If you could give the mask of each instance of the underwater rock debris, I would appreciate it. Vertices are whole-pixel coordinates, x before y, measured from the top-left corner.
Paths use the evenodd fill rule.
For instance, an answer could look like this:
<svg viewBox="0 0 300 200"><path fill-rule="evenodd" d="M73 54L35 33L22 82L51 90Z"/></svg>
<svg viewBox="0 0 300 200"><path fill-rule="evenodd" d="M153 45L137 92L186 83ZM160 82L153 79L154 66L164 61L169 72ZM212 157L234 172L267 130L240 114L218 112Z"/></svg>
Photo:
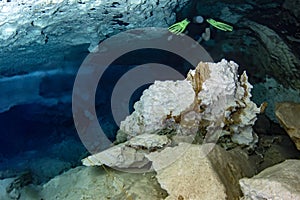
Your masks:
<svg viewBox="0 0 300 200"><path fill-rule="evenodd" d="M167 136L163 135L149 134L143 134L137 136L126 142L115 146L108 149L99 153L92 155L82 160L83 164L86 166L99 166L103 164L111 167L126 168L135 168L137 169L145 167L149 164L149 160L144 156L150 152L160 149L164 147L170 143L170 141Z"/></svg>
<svg viewBox="0 0 300 200"><path fill-rule="evenodd" d="M239 181L242 190L245 196L244 200L245 199L253 200L262 199L275 199L296 200L300 200L300 160L286 160L284 162L268 168L264 170L257 175L251 178L244 178Z"/></svg>
<svg viewBox="0 0 300 200"><path fill-rule="evenodd" d="M281 103L277 103L275 113L277 118L281 125L285 130L295 144L298 150L300 150L300 103L287 102L283 102Z"/></svg>
<svg viewBox="0 0 300 200"><path fill-rule="evenodd" d="M253 170L249 170L250 166L247 160L247 155L237 151L233 152L227 151L217 145L207 156L206 153L206 149L211 144L199 145L195 145L186 143L182 143L177 146L171 148L167 147L159 153L155 152L149 154L147 158L152 161L155 171L157 171L157 178L162 188L166 190L169 195L166 199L171 200L176 199L181 196L185 199L204 199L208 200L223 199L236 199L241 195L238 184L238 181L241 177L253 175ZM167 167L161 169L161 163L165 160L172 160L173 162ZM174 154L180 154L181 156L174 160Z"/></svg>
<svg viewBox="0 0 300 200"><path fill-rule="evenodd" d="M157 81L144 92L140 100L134 105L135 111L122 122L117 136L118 144L99 153L89 156L81 161L87 166L104 165L125 169L144 169L148 170L152 167L147 157L150 153L162 150L168 146L174 146L181 142L210 143L217 143L219 137L225 136L229 136L230 140L221 140L220 145L227 147L233 144L251 146L257 142L257 136L252 132L252 127L260 110L250 99L251 95L250 92L252 87L248 82L247 76L245 72L241 75L239 81L237 73L238 65L231 61L222 60L220 63L200 63L195 70L191 70L188 75L187 79L180 81ZM209 134L208 139L204 142L199 139L207 136L204 134Z"/></svg>

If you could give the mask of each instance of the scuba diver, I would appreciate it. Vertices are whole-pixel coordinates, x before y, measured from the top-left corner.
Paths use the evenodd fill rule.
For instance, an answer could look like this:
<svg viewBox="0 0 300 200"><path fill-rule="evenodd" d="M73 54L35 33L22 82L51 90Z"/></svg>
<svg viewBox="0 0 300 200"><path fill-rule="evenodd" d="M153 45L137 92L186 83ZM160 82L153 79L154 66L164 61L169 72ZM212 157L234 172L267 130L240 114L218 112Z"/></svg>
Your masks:
<svg viewBox="0 0 300 200"><path fill-rule="evenodd" d="M210 26L212 26L220 30L225 31L230 31L234 30L232 26L222 22L217 21L213 19L209 18L205 20L202 16L196 16L191 19L193 20L187 19L187 18L170 26L168 30L174 34L178 35L182 33L186 34L187 35L195 40L200 43L202 40L207 41L211 38L211 33Z"/></svg>

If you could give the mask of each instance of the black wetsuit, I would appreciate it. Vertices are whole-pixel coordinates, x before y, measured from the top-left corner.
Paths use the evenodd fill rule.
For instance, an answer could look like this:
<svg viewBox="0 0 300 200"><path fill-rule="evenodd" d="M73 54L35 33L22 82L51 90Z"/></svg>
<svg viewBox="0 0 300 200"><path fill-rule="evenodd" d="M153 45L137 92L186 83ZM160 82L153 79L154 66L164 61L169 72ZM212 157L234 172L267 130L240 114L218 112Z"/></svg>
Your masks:
<svg viewBox="0 0 300 200"><path fill-rule="evenodd" d="M205 29L207 28L210 28L210 34L211 39L212 38L214 33L216 30L213 28L211 28L210 27L212 26L205 20L201 23L194 23L193 20L187 19L191 22L187 25L185 32L186 30L187 32L186 36L187 35L195 40L197 40L201 37L204 32L205 34Z"/></svg>

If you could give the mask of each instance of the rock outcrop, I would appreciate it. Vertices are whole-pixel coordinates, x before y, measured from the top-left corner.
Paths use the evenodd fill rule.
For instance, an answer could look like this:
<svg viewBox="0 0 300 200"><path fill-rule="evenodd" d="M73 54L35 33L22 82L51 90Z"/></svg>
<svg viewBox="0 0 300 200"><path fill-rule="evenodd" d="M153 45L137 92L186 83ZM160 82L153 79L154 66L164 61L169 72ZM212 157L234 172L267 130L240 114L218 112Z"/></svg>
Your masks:
<svg viewBox="0 0 300 200"><path fill-rule="evenodd" d="M269 64L265 70L269 74L275 77L281 83L286 86L290 86L294 88L299 89L300 88L299 73L295 73L299 70L300 62L299 58L295 56L291 49L275 31L265 26L255 22L248 21L244 24L256 33L259 39L270 54L268 60Z"/></svg>
<svg viewBox="0 0 300 200"><path fill-rule="evenodd" d="M120 133L129 139L137 135L145 133L156 133L166 129L173 130L176 135L185 136L196 136L200 129L206 132L200 133L203 137L208 136L207 140L216 142L219 137L226 135L231 135L232 142L250 146L256 142L256 136L252 131L252 126L256 120L256 116L261 110L250 100L252 87L245 72L240 77L239 81L237 71L238 65L231 61L222 60L220 63L200 63L195 70L191 70L187 76L186 80L178 81L174 82L170 81L163 82L157 81L144 92L140 100L134 105L135 111L122 122L120 126Z"/></svg>
<svg viewBox="0 0 300 200"><path fill-rule="evenodd" d="M281 125L285 130L295 144L298 150L300 150L300 103L287 102L277 103L275 113L277 118Z"/></svg>

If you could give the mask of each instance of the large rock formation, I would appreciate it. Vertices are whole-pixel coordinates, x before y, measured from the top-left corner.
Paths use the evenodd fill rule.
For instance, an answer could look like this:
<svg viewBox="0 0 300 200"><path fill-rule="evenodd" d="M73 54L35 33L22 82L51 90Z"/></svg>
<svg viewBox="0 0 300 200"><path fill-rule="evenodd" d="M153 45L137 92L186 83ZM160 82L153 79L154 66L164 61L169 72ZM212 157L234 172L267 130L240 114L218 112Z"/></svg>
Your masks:
<svg viewBox="0 0 300 200"><path fill-rule="evenodd" d="M97 168L91 168L79 167L53 179L43 186L40 196L45 199L52 199L52 198L69 200L80 199L143 199L147 200L162 199L166 194L159 186L159 185L153 176L155 174L126 174L107 169L107 171ZM58 186L60 187L58 192Z"/></svg>
<svg viewBox="0 0 300 200"><path fill-rule="evenodd" d="M295 144L298 150L300 150L300 103L286 102L281 102L283 103L278 103L276 106L276 116L281 125L285 130Z"/></svg>
<svg viewBox="0 0 300 200"><path fill-rule="evenodd" d="M239 181L243 192L245 196L245 199L253 200L262 199L275 199L296 200L300 200L300 160L287 160L282 163L271 167L266 169L255 176L251 178L244 178Z"/></svg>
<svg viewBox="0 0 300 200"><path fill-rule="evenodd" d="M171 81L161 82L157 81L145 91L140 100L134 105L135 111L123 121L121 122L119 135L124 135L129 139L139 134L159 132L166 129L173 130L176 135L185 136L195 136L200 130L204 130L203 136L207 135L207 140L216 141L220 137L226 135L230 135L233 142L238 144L251 145L256 142L256 136L252 131L252 127L260 110L250 99L251 95L250 92L252 87L248 82L247 76L245 72L241 75L239 81L237 73L238 65L231 61L222 60L220 63L200 63L195 70L191 70L187 76L187 80L173 82Z"/></svg>
<svg viewBox="0 0 300 200"><path fill-rule="evenodd" d="M195 70L191 70L188 75L186 80L178 81L157 81L146 90L144 92L140 100L134 105L135 111L122 122L117 137L117 143L121 143L106 150L83 159L83 164L87 166L104 165L102 164L127 170L129 169L138 170L142 169L147 171L151 166L151 162L147 159L147 155L151 152L163 149L168 146L173 146L183 141L187 142L206 143L217 143L218 141L225 147L232 147L233 144L251 146L257 142L257 137L252 130L252 126L256 120L256 116L261 110L250 99L251 86L247 79L246 72L242 74L239 82L237 72L238 64L223 60L218 63L200 63ZM228 139L222 140L223 135ZM171 163L165 163L166 166Z"/></svg>

